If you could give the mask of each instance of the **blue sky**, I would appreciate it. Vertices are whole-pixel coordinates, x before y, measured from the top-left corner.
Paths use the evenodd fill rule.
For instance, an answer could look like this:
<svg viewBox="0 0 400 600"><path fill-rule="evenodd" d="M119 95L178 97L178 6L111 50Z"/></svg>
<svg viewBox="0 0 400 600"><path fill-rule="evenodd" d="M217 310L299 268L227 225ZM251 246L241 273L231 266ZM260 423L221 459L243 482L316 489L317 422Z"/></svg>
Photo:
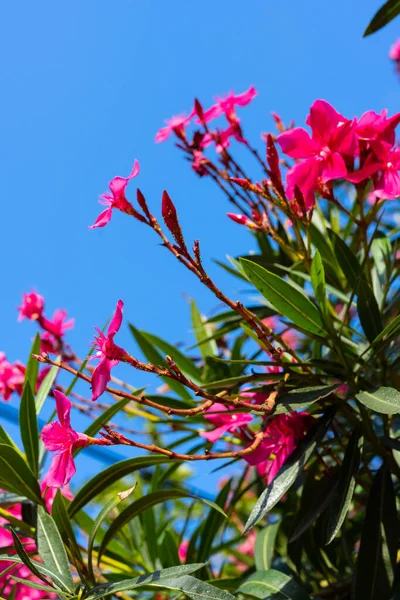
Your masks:
<svg viewBox="0 0 400 600"><path fill-rule="evenodd" d="M11 360L26 358L34 328L30 323L17 324L15 308L23 291L34 288L46 297L47 312L64 306L77 321L69 339L78 353L85 356L95 325L104 323L120 297L125 301L125 314L135 325L173 341L191 341L187 296L194 297L205 314L216 307L217 301L162 249L151 230L118 213L104 230L88 231L100 208L96 201L114 175L127 175L137 157L142 172L129 189L133 200L136 181L155 211L159 210L162 189L167 189L177 205L187 239L201 239L205 262L212 276L232 296L239 294L238 285L212 263L212 259L246 252L252 248L252 240L245 230L224 217L229 206L210 182L196 178L171 142L155 146L153 137L166 118L191 108L195 95L207 106L214 96L232 89L240 93L254 83L260 95L241 114L245 131L263 150L259 133L272 129L271 110L302 125L311 103L319 97L329 101L349 118L369 109L394 111L399 108L400 87L386 54L399 33L399 19L366 40L360 36L382 0L337 0L334 4L309 0L285 3L257 0L244 5L240 0L191 2L184 0L161 2L122 0L112 3L102 0L33 3L23 0L0 5L1 34L0 39L2 92L0 100L2 195L1 241L3 252L3 292L0 297L1 345ZM126 328L117 339L121 345L135 349Z"/></svg>

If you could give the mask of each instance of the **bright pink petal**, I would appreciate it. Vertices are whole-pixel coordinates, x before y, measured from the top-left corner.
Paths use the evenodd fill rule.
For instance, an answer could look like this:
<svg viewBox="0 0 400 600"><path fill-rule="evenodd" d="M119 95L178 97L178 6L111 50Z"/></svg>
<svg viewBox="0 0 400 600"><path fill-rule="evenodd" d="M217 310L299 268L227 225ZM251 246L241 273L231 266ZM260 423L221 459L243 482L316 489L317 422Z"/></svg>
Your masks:
<svg viewBox="0 0 400 600"><path fill-rule="evenodd" d="M318 146L315 144L306 130L301 128L296 128L283 133L278 136L277 140L283 152L292 158L298 159L299 158L307 158L316 154L318 150Z"/></svg>
<svg viewBox="0 0 400 600"><path fill-rule="evenodd" d="M254 86L251 86L248 90L242 93L235 96L234 97L234 103L239 106L244 106L250 103L257 95L257 93Z"/></svg>
<svg viewBox="0 0 400 600"><path fill-rule="evenodd" d="M359 170L352 173L348 173L345 178L349 181L356 184L361 182L369 178L374 174L381 170L382 166L378 163L374 163L364 167Z"/></svg>
<svg viewBox="0 0 400 600"><path fill-rule="evenodd" d="M203 119L206 123L218 117L222 114L223 114L223 110L220 104L215 104L209 109L203 112Z"/></svg>
<svg viewBox="0 0 400 600"><path fill-rule="evenodd" d="M89 229L99 228L100 227L104 227L106 224L110 222L112 215L112 208L109 208L100 213L95 222L92 226L89 226Z"/></svg>
<svg viewBox="0 0 400 600"><path fill-rule="evenodd" d="M400 178L399 173L392 170L386 170L380 180L373 192L373 194L376 198L383 199L393 199L400 198Z"/></svg>
<svg viewBox="0 0 400 600"><path fill-rule="evenodd" d="M336 179L343 178L347 175L347 169L344 161L342 157L339 153L335 152L327 157L323 162L323 165L321 171L321 179L323 183Z"/></svg>
<svg viewBox="0 0 400 600"><path fill-rule="evenodd" d="M67 484L75 473L76 469L72 455L72 446L64 451L54 456L54 457L47 476L47 483L49 487L61 487Z"/></svg>
<svg viewBox="0 0 400 600"><path fill-rule="evenodd" d="M92 385L92 401L97 400L104 392L111 377L111 372L112 362L104 356L93 372L91 381Z"/></svg>
<svg viewBox="0 0 400 600"><path fill-rule="evenodd" d="M135 177L139 174L139 163L135 159L133 168L129 176L126 178L119 176L114 177L109 184L109 188L113 194L113 195L116 200L124 193L127 186L130 180Z"/></svg>
<svg viewBox="0 0 400 600"><path fill-rule="evenodd" d="M108 337L113 338L115 334L119 331L122 323L123 313L123 305L124 305L122 300L118 300L113 318L112 318L108 328Z"/></svg>
<svg viewBox="0 0 400 600"><path fill-rule="evenodd" d="M172 131L171 127L167 126L162 128L156 133L155 139L156 143L160 143L165 141L171 136L172 132Z"/></svg>
<svg viewBox="0 0 400 600"><path fill-rule="evenodd" d="M200 436L206 439L210 442L213 443L217 441L217 440L221 438L221 436L229 430L229 425L223 425L211 431L207 432L204 431L200 432Z"/></svg>
<svg viewBox="0 0 400 600"><path fill-rule="evenodd" d="M312 105L309 116L306 123L311 127L313 135L312 134L313 139L322 145L328 144L330 138L339 123L347 122L348 120L340 114L325 100L317 100Z"/></svg>
<svg viewBox="0 0 400 600"><path fill-rule="evenodd" d="M288 171L286 180L288 197L292 200L295 198L295 185L299 188L304 197L307 210L311 208L315 202L314 195L317 185L320 172L321 161L312 158L297 164Z"/></svg>
<svg viewBox="0 0 400 600"><path fill-rule="evenodd" d="M60 423L63 427L70 428L70 421L71 403L69 399L61 392L57 390L54 390L54 394L56 401L56 409L57 413Z"/></svg>
<svg viewBox="0 0 400 600"><path fill-rule="evenodd" d="M272 461L272 464L268 472L267 480L267 484L270 484L295 448L296 446L294 439L292 436L285 438L276 453L275 457Z"/></svg>

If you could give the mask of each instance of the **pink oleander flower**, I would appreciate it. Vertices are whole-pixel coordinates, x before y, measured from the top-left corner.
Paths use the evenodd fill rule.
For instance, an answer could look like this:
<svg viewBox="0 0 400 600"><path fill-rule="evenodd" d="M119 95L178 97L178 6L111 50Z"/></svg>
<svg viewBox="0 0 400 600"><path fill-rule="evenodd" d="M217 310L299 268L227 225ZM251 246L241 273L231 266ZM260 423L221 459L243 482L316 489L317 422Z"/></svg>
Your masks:
<svg viewBox="0 0 400 600"><path fill-rule="evenodd" d="M400 60L400 39L399 39L391 46L389 54L390 59L396 61Z"/></svg>
<svg viewBox="0 0 400 600"><path fill-rule="evenodd" d="M58 488L49 486L49 472L44 477L41 482L41 490L42 496L46 504L47 510L51 513L53 504ZM73 500L74 497L72 493L68 484L67 484L60 490L62 495L69 500Z"/></svg>
<svg viewBox="0 0 400 600"><path fill-rule="evenodd" d="M228 432L232 433L241 427L252 421L252 417L250 414L242 413L238 413L236 414L231 411L234 409L229 409L224 405L219 403L215 403L205 412L204 417L217 428L208 432L200 432L200 435L212 443L217 441L224 433Z"/></svg>
<svg viewBox="0 0 400 600"><path fill-rule="evenodd" d="M186 561L189 544L189 543L190 542L183 540L179 546L178 551L178 555L181 562L183 563Z"/></svg>
<svg viewBox="0 0 400 600"><path fill-rule="evenodd" d="M64 486L70 481L76 470L72 453L76 448L88 446L90 442L88 436L82 433L77 433L71 426L70 421L71 401L61 392L55 389L54 394L56 401L56 409L59 420L44 426L41 435L42 440L46 449L56 453L51 464L46 480L47 486L58 488Z"/></svg>
<svg viewBox="0 0 400 600"><path fill-rule="evenodd" d="M387 144L377 143L372 142L371 145L373 152L367 158L362 168L355 172L347 175L346 179L357 184L373 176L374 180L374 188L370 196L372 200L378 199L383 200L395 199L400 197L400 177L399 173L400 167L400 148L395 148L391 150Z"/></svg>
<svg viewBox="0 0 400 600"><path fill-rule="evenodd" d="M18 321L22 321L25 317L30 320L35 320L39 319L42 315L44 307L44 298L35 292L24 293L22 300L22 305L18 307L19 313L18 317Z"/></svg>
<svg viewBox="0 0 400 600"><path fill-rule="evenodd" d="M365 142L378 142L385 143L392 147L395 142L395 129L400 121L400 113L398 113L389 118L387 117L388 111L385 109L379 114L373 111L368 111L363 114L360 119L356 121L354 128L354 133L359 140Z"/></svg>
<svg viewBox="0 0 400 600"><path fill-rule="evenodd" d="M101 199L99 203L108 207L108 208L99 215L93 225L89 227L91 229L105 226L111 219L113 210L117 209L128 214L132 214L136 213L131 205L125 196L125 191L130 180L136 177L139 173L139 163L135 159L133 168L129 176L125 178L118 176L114 177L109 184L110 195L108 192L100 196Z"/></svg>
<svg viewBox="0 0 400 600"><path fill-rule="evenodd" d="M248 90L236 96L233 91L229 92L226 97L223 98L215 97L216 103L209 109L203 112L203 117L204 122L208 122L224 114L230 123L236 123L237 119L235 111L235 106L245 106L253 100L257 94L257 93L253 85Z"/></svg>
<svg viewBox="0 0 400 600"><path fill-rule="evenodd" d="M286 184L288 197L293 200L296 196L295 189L297 185L304 198L307 211L315 205L314 193L319 182L323 184L335 179L344 178L347 174L347 166L344 158L352 158L357 151L356 139L353 130L353 122L340 115L327 101L317 99L312 106L306 122L312 129L312 137L305 129L295 128L279 135L277 139L283 152L294 159L305 159L292 167L287 174Z"/></svg>
<svg viewBox="0 0 400 600"><path fill-rule="evenodd" d="M189 123L193 117L196 112L192 111L189 116L182 115L174 116L170 119L166 120L165 121L167 125L159 130L156 135L155 139L156 143L164 142L174 133L181 139L185 138L185 128Z"/></svg>
<svg viewBox="0 0 400 600"><path fill-rule="evenodd" d="M268 424L264 434L264 438L259 447L253 452L243 457L251 466L257 466L258 471L261 476L266 477L267 484L270 484L284 463L314 423L314 418L306 412L290 412L292 413L278 415Z"/></svg>
<svg viewBox="0 0 400 600"><path fill-rule="evenodd" d="M95 328L98 334L95 338L94 347L98 350L95 356L89 358L94 359L101 359L93 372L91 381L92 385L92 401L94 401L103 394L107 385L111 378L111 369L118 364L121 359L127 353L114 343L114 337L121 327L123 314L123 304L122 300L118 300L115 312L110 322L106 337L99 328Z"/></svg>
<svg viewBox="0 0 400 600"><path fill-rule="evenodd" d="M50 320L42 316L39 322L42 328L49 334L53 336L58 340L64 336L65 331L73 328L75 320L73 318L68 320L67 319L67 311L63 309L58 309L54 312L52 320ZM45 340L50 341L49 336Z"/></svg>
<svg viewBox="0 0 400 600"><path fill-rule="evenodd" d="M46 592L29 587L21 583L12 581L13 575L21 579L38 583L44 583L35 576L33 576L25 565L16 565L12 571L0 577L0 584L1 596L5 598L12 598L15 600L39 600L43 598L50 599L57 598L56 594L49 594ZM0 517L0 553L5 553L1 550L14 545L12 535L10 531L3 526L8 523L6 519ZM22 519L21 508L21 504L17 504L7 508L7 511L19 519ZM27 538L21 538L21 542L25 544L25 550L29 553L35 552L35 544ZM0 573L13 564L8 561L0 561Z"/></svg>
<svg viewBox="0 0 400 600"><path fill-rule="evenodd" d="M22 394L23 387L25 376L25 366L18 361L11 363L8 362L4 353L0 351L0 396L4 401L8 401L13 393Z"/></svg>

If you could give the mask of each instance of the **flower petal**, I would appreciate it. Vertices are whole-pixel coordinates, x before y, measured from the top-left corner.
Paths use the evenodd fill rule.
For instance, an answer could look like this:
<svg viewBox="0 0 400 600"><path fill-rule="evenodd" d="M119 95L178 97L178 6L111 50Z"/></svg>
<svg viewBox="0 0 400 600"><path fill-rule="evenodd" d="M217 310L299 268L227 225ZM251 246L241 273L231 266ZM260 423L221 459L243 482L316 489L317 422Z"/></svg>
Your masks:
<svg viewBox="0 0 400 600"><path fill-rule="evenodd" d="M111 377L111 370L112 362L105 357L104 356L93 372L91 381L92 385L92 401L97 400L104 392Z"/></svg>
<svg viewBox="0 0 400 600"><path fill-rule="evenodd" d="M103 227L111 220L112 214L112 209L111 207L100 213L100 214L93 225L89 226L89 229L100 228L98 227Z"/></svg>
<svg viewBox="0 0 400 600"><path fill-rule="evenodd" d="M229 427L229 425L222 425L213 430L208 432L204 431L200 432L200 436L206 439L210 442L213 443L217 441L222 435L228 431Z"/></svg>
<svg viewBox="0 0 400 600"><path fill-rule="evenodd" d="M122 323L123 313L123 305L124 305L122 300L118 300L113 318L112 318L108 328L108 337L113 338L115 334L119 331Z"/></svg>
<svg viewBox="0 0 400 600"><path fill-rule="evenodd" d="M47 485L50 487L61 487L67 484L75 473L76 469L72 455L72 445L71 447L60 453L55 456L54 457L47 476Z"/></svg>
<svg viewBox="0 0 400 600"><path fill-rule="evenodd" d="M283 133L278 136L277 140L283 152L292 158L307 158L315 155L318 150L318 146L315 144L306 130L302 128L296 128Z"/></svg>
<svg viewBox="0 0 400 600"><path fill-rule="evenodd" d="M323 165L321 171L321 179L323 183L336 179L343 178L347 175L347 169L344 161L341 155L337 152L333 152L323 161Z"/></svg>
<svg viewBox="0 0 400 600"><path fill-rule="evenodd" d="M61 425L66 428L70 428L70 419L71 403L69 399L61 392L57 390L54 390L54 394L56 401L56 409L59 420Z"/></svg>

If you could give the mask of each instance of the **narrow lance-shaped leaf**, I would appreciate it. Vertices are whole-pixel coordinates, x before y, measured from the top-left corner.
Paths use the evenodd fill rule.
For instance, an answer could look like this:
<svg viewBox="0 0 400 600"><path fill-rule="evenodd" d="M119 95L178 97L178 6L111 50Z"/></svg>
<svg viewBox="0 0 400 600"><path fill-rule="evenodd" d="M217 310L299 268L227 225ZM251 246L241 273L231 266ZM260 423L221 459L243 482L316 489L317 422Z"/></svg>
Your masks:
<svg viewBox="0 0 400 600"><path fill-rule="evenodd" d="M310 600L310 598L304 589L292 578L283 572L272 569L264 571L258 571L250 576L239 588L238 592L264 600Z"/></svg>
<svg viewBox="0 0 400 600"><path fill-rule="evenodd" d="M372 289L366 281L361 279L358 286L357 308L359 319L364 332L369 342L373 342L382 331L383 328L380 310Z"/></svg>
<svg viewBox="0 0 400 600"><path fill-rule="evenodd" d="M273 306L283 315L289 319L295 324L305 330L318 335L324 335L324 327L320 313L317 308L306 295L281 278L249 260L242 259L241 264L245 273L250 281Z"/></svg>
<svg viewBox="0 0 400 600"><path fill-rule="evenodd" d="M328 313L326 291L325 272L321 256L317 249L311 264L311 278L312 284L317 302L326 319Z"/></svg>
<svg viewBox="0 0 400 600"><path fill-rule="evenodd" d="M49 394L56 377L59 370L58 366L54 365L46 375L41 384L36 396L35 405L36 403L36 412L38 416ZM58 363L61 358L59 355L54 361Z"/></svg>
<svg viewBox="0 0 400 600"><path fill-rule="evenodd" d="M19 417L19 421L21 437L26 456L29 464L35 477L38 478L39 460L39 435L36 410L35 401L29 381L26 381L20 403Z"/></svg>
<svg viewBox="0 0 400 600"><path fill-rule="evenodd" d="M356 398L363 404L376 412L383 414L395 414L400 413L400 392L399 392L393 388L387 387L380 387L373 391L364 391L356 394Z"/></svg>
<svg viewBox="0 0 400 600"><path fill-rule="evenodd" d="M37 360L33 356L33 354L40 354L40 335L37 333L30 351L25 372L25 376L24 387L26 384L26 382L29 382L32 390L36 390L36 385L38 374L39 368L39 364Z"/></svg>
<svg viewBox="0 0 400 600"><path fill-rule="evenodd" d="M209 339L212 333L212 328L204 322L201 314L194 300L191 301L191 316L193 331L197 341L199 349L204 359L209 356L213 356L217 354L217 347L215 341Z"/></svg>
<svg viewBox="0 0 400 600"><path fill-rule="evenodd" d="M360 428L356 428L351 437L347 446L341 469L339 481L334 496L327 513L326 528L326 544L331 543L342 526L350 506L355 486L355 477L358 471L361 457L361 448L363 443L363 439Z"/></svg>
<svg viewBox="0 0 400 600"><path fill-rule="evenodd" d="M400 14L400 0L388 0L376 13L366 29L364 33L364 37L365 37L377 31L382 28Z"/></svg>
<svg viewBox="0 0 400 600"><path fill-rule="evenodd" d="M268 512L273 508L295 481L297 477L302 471L316 447L318 443L324 436L334 415L334 408L332 407L325 412L324 416L317 421L287 460L269 486L264 491L259 498L250 515L246 524L244 532L246 532L259 522L264 516Z"/></svg>
<svg viewBox="0 0 400 600"><path fill-rule="evenodd" d="M19 452L12 447L6 444L0 444L0 471L2 484L6 491L13 492L29 499L35 503L42 504L41 493L37 480Z"/></svg>
<svg viewBox="0 0 400 600"><path fill-rule="evenodd" d="M74 588L72 576L70 570L67 556L61 536L53 519L49 514L47 514L43 507L38 507L37 520L38 518L37 533L38 552L44 564L52 573L57 574L59 580L62 584L64 590L73 592Z"/></svg>
<svg viewBox="0 0 400 600"><path fill-rule="evenodd" d="M273 414L281 414L304 408L328 396L339 387L335 384L333 385L317 386L293 390L282 396L278 396Z"/></svg>
<svg viewBox="0 0 400 600"><path fill-rule="evenodd" d="M270 569L272 564L272 560L276 538L280 524L279 520L278 522L269 524L257 533L254 550L254 558L257 571L262 571Z"/></svg>

